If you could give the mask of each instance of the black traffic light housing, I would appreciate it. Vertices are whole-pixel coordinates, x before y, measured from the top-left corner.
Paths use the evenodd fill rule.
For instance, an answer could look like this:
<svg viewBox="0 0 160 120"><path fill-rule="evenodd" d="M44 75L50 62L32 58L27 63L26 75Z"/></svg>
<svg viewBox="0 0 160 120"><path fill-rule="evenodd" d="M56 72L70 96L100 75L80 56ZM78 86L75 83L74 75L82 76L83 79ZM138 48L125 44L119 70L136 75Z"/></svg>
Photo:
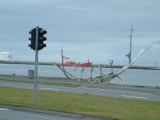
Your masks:
<svg viewBox="0 0 160 120"><path fill-rule="evenodd" d="M35 45L36 39L36 28L34 28L28 33L31 34L31 37L28 39L32 42L28 45L31 49L35 50L35 47L36 43Z"/></svg>
<svg viewBox="0 0 160 120"><path fill-rule="evenodd" d="M31 37L28 39L32 42L28 45L31 49L36 50L36 36L38 37L37 40L38 38L37 44L38 42L37 46L37 50L40 50L44 48L45 46L46 48L46 44L43 42L47 39L44 35L48 32L47 31L39 27L35 27L37 28L33 28L29 33L31 34Z"/></svg>
<svg viewBox="0 0 160 120"><path fill-rule="evenodd" d="M45 46L46 48L46 44L43 42L46 41L46 37L44 36L47 32L47 31L41 28L39 28L38 31L38 50L40 50L44 48Z"/></svg>

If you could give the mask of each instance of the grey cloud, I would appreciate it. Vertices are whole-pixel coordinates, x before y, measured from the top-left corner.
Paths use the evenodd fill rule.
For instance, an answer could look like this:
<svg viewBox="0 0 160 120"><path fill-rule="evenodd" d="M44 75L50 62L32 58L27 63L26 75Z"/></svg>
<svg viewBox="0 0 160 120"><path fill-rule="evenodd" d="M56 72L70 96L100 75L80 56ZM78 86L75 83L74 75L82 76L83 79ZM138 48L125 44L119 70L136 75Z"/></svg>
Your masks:
<svg viewBox="0 0 160 120"><path fill-rule="evenodd" d="M6 0L0 3L0 19L1 17L0 25L3 29L0 34L0 40L1 42L0 47L2 51L8 49L9 51L13 50L17 59L28 59L27 55L32 56L32 51L28 47L29 39L28 41L29 36L28 31L32 28L38 25L48 31L47 36L47 47L41 52L41 56L45 55L45 57L40 57L45 60L49 59L53 59L58 56L59 50L60 48L64 48L69 55L70 53L73 58L77 54L84 56L94 56L94 54L106 53L113 56L117 56L114 59L127 60L124 55L128 52L130 25L133 24L134 28L134 51L137 52L142 47L150 43L159 38L160 31L159 24L160 19L159 14L160 10L159 5L160 1L156 0L151 1L147 0L138 1L128 0L121 1L113 0L67 0L26 0L22 1L18 0ZM57 54L52 53L52 51L56 51ZM22 54L26 53L26 55Z"/></svg>

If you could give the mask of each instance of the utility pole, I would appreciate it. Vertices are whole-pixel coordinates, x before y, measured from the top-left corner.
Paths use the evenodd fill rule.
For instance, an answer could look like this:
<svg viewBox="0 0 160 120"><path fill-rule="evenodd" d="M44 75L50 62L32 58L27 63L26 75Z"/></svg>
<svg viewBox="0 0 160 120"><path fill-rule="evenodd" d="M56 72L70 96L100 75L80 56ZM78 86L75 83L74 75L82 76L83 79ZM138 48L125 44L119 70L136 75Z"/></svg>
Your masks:
<svg viewBox="0 0 160 120"><path fill-rule="evenodd" d="M130 64L132 61L132 37L133 29L134 31L132 24L131 26L131 31L129 36L130 40L130 48L129 52L126 56L128 57L129 61Z"/></svg>

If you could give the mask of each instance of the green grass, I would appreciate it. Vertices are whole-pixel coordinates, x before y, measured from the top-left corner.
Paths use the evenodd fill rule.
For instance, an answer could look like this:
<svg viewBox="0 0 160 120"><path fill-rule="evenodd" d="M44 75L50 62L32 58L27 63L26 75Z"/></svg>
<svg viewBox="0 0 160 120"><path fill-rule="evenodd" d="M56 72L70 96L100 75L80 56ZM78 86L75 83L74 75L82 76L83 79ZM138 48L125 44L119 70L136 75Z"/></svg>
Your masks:
<svg viewBox="0 0 160 120"><path fill-rule="evenodd" d="M74 113L90 115L98 116L115 118L119 120L160 120L160 102L139 101L137 100L119 99L110 97L96 96L91 95L87 94L75 94L62 92L58 92L46 91L42 90L38 91L38 100L36 108L51 110L55 110ZM0 87L0 104L12 105L16 106L27 107L33 107L32 104L32 92L31 90L23 89L19 89L8 87Z"/></svg>

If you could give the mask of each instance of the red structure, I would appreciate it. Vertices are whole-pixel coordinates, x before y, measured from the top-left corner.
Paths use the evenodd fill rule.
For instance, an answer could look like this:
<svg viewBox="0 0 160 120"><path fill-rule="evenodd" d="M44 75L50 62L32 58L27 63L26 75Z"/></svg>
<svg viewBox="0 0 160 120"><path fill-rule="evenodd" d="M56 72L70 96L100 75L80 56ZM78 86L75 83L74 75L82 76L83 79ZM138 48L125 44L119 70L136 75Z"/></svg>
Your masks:
<svg viewBox="0 0 160 120"><path fill-rule="evenodd" d="M62 66L66 66L77 67L91 67L92 63L90 61L89 63L89 59L87 62L83 63L77 63L73 61L67 61L64 63L62 63Z"/></svg>

